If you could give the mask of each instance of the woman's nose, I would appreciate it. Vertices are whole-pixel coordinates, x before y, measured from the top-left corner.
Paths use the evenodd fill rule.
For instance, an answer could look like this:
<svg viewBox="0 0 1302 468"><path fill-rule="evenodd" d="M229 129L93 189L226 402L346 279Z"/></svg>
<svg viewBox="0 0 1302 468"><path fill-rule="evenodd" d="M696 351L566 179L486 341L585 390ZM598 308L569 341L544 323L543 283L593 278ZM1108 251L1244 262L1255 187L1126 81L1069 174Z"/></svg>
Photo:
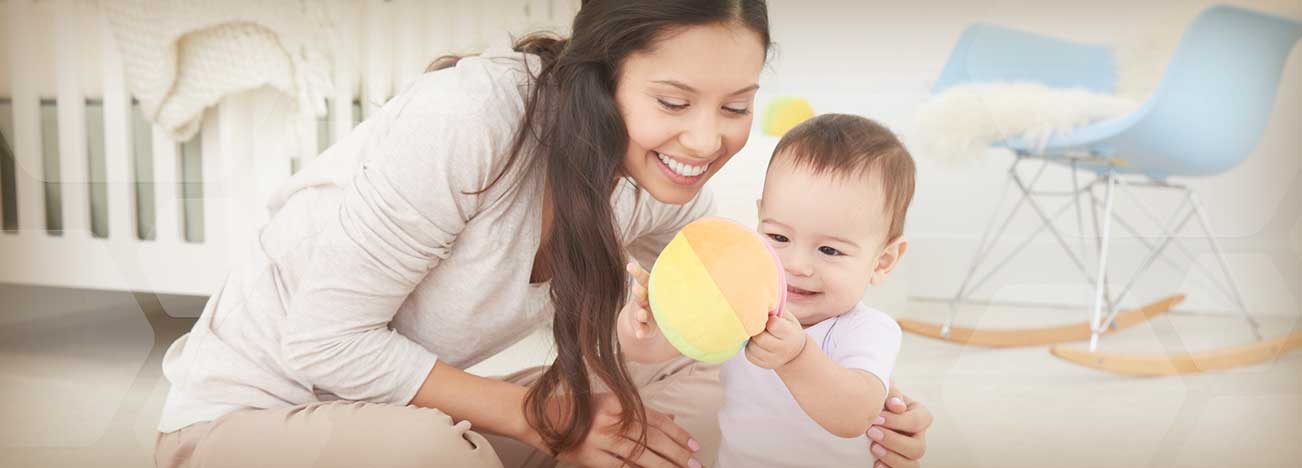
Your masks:
<svg viewBox="0 0 1302 468"><path fill-rule="evenodd" d="M719 126L719 120L709 112L705 112L693 122L691 126L680 134L680 143L690 154L685 156L700 158L709 158L716 154L722 146L722 133Z"/></svg>

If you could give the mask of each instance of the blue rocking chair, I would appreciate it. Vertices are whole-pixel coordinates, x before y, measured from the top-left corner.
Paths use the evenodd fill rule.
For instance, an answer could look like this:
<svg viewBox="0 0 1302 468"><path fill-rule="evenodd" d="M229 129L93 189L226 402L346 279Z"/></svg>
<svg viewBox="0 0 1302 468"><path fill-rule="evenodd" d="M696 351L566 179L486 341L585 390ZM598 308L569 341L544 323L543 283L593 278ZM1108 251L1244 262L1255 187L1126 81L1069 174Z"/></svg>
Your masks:
<svg viewBox="0 0 1302 468"><path fill-rule="evenodd" d="M1273 340L1263 340L1228 267L1205 212L1194 191L1170 178L1215 176L1236 166L1254 150L1270 117L1284 63L1302 33L1302 23L1233 7L1217 6L1202 12L1185 32L1155 92L1135 111L1036 142L1015 138L997 143L1015 153L1008 180L1022 195L997 229L994 215L986 229L970 267L950 306L950 315L942 325L902 320L904 330L941 339L980 346L1033 346L1089 339L1089 350L1054 347L1054 355L1083 365L1135 375L1161 375L1202 371L1264 361L1285 350L1302 345L1302 330ZM1182 230L1194 217L1215 254L1222 278L1212 280L1250 324L1258 340L1240 348L1174 356L1133 356L1098 353L1099 335L1139 323L1166 311L1184 298L1178 294L1133 310L1118 309L1140 277L1173 245L1178 246ZM1027 205L1042 222L1031 238L1048 230L1093 288L1093 306L1088 323L1040 329L980 330L952 325L959 305L968 302L973 293L1031 241L1030 237L973 282L1015 214ZM1115 63L1109 46L1076 43L980 23L967 29L959 40L932 92L938 93L955 85L994 82L1034 82L1057 88L1082 88L1101 94L1114 94L1116 84ZM1109 284L1108 257L1115 224L1133 235L1150 250L1129 282L1115 294ZM1078 227L1083 231L1081 200L1085 196L1090 203L1096 264L1087 267L1083 242L1074 249L1054 222L1074 205ZM1164 221L1130 191L1133 186L1178 191L1184 201ZM1132 224L1116 214L1114 205L1123 193L1164 233L1156 238L1140 236ZM1035 186L1048 164L1066 165L1072 169L1072 190L1046 191ZM1067 195L1074 199L1055 211L1046 210L1042 198ZM1040 169L1028 178L1017 167L1035 161ZM1087 184L1078 184L1077 172L1093 177Z"/></svg>

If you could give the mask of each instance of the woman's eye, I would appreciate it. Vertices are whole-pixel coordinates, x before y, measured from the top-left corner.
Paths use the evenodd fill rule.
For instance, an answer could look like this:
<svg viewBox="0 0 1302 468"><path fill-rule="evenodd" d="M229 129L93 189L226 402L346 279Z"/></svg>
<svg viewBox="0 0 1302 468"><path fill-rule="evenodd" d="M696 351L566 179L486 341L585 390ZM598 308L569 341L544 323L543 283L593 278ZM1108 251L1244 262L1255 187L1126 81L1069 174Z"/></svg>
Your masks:
<svg viewBox="0 0 1302 468"><path fill-rule="evenodd" d="M667 109L675 111L683 110L689 106L685 103L678 103L672 102L657 98L658 103Z"/></svg>
<svg viewBox="0 0 1302 468"><path fill-rule="evenodd" d="M738 115L749 115L751 112L750 108L746 107L739 108L729 107L726 106L722 108L727 112Z"/></svg>
<svg viewBox="0 0 1302 468"><path fill-rule="evenodd" d="M768 234L768 236L772 239L777 242L784 243L788 242L788 238L782 235L778 234Z"/></svg>
<svg viewBox="0 0 1302 468"><path fill-rule="evenodd" d="M826 255L833 256L839 256L843 255L843 253L833 248L824 246L819 248L820 252Z"/></svg>

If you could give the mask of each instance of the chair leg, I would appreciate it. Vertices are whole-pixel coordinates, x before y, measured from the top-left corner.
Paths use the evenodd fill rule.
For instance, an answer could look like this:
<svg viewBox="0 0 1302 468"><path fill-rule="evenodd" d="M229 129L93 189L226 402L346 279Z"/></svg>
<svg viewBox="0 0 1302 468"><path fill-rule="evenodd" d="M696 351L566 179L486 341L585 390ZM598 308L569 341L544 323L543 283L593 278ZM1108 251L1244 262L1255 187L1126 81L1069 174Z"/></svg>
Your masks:
<svg viewBox="0 0 1302 468"><path fill-rule="evenodd" d="M1102 242L1103 236L1103 232L1101 224L1099 209L1100 200L1095 195L1094 190L1094 186L1098 184L1101 178L1103 183L1108 184L1105 190L1105 195L1112 187L1111 183L1112 179L1110 172L1108 176L1100 176L1090 183L1088 192L1094 237L1094 243L1095 263L1099 262L1103 256ZM1096 289L1097 296L1097 288L1102 287L1102 293L1107 310L1115 310L1116 308L1111 300L1111 294L1106 280L1101 285L1096 282L1092 284ZM1109 215L1108 218L1111 219L1114 217Z"/></svg>
<svg viewBox="0 0 1302 468"><path fill-rule="evenodd" d="M1085 242L1085 233L1084 220L1081 206L1080 199L1085 189L1092 190L1092 184L1086 188L1082 188L1079 183L1078 176L1077 160L1073 159L1071 163L1071 170L1073 193L1072 197L1075 211L1077 232L1078 252L1081 258L1087 258L1087 250Z"/></svg>
<svg viewBox="0 0 1302 468"><path fill-rule="evenodd" d="M1158 259L1163 258L1164 251L1176 241L1178 234L1191 219L1194 215L1191 209L1188 213L1178 211L1175 218L1180 220L1173 227L1161 226L1164 234L1162 240L1156 245L1149 244L1141 238L1139 239L1149 248L1149 253L1132 275L1130 279L1116 296L1111 298L1110 303L1119 306L1123 302L1142 276L1155 264ZM1117 307L1107 311L1103 321L1100 326L1100 330L1109 330L1118 312ZM1114 214L1113 220L1124 228L1134 232L1120 216ZM1127 183L1118 180L1116 185L1124 191ZM1143 205L1143 201L1132 196L1136 204Z"/></svg>
<svg viewBox="0 0 1302 468"><path fill-rule="evenodd" d="M1011 187L1015 185L1016 169L1022 158L1018 157L1010 165L1004 189L994 207L992 215L984 230L967 272L953 299L948 303L949 309L948 314L941 328L941 336L948 337L952 324L957 315L959 306L969 292L969 284L993 247L994 241L1001 236L1025 201L1029 194L1023 191L1022 196L1013 206L1001 227L995 232L994 228L1000 210L1008 196Z"/></svg>
<svg viewBox="0 0 1302 468"><path fill-rule="evenodd" d="M1209 242L1217 259L1219 266L1232 294L1232 298L1239 312L1245 319L1250 326L1255 337L1259 342L1263 339L1258 322L1248 313L1239 288L1228 266L1216 236L1211 229L1211 225L1200 201L1192 190L1186 189L1194 211L1199 219L1204 235Z"/></svg>
<svg viewBox="0 0 1302 468"><path fill-rule="evenodd" d="M1106 187L1104 205L1102 216L1102 232L1098 239L1099 251L1098 263L1096 275L1094 304L1091 321L1091 335L1089 349L1092 352L1097 350L1099 336L1102 331L1101 326L1102 314L1107 293L1106 289L1107 281L1107 263L1110 240L1112 211L1114 202L1114 186L1116 182L1113 171L1109 171L1105 179ZM1111 311L1110 300L1108 306Z"/></svg>

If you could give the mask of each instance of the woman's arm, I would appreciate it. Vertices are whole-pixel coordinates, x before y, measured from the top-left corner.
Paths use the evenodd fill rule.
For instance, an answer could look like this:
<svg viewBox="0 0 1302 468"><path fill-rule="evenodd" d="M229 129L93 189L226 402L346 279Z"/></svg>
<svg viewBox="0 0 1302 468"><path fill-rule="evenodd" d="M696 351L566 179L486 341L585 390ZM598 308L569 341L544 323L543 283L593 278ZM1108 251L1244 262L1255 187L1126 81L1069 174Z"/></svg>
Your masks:
<svg viewBox="0 0 1302 468"><path fill-rule="evenodd" d="M393 317L411 293L450 253L457 237L479 210L480 196L472 193L492 174L496 161L510 142L509 129L500 129L482 107L497 105L481 93L464 92L455 76L436 73L421 79L373 115L367 145L358 148L361 161L334 211L322 217L323 225L309 247L298 250L310 257L284 277L295 281L285 287L291 291L280 348L287 367L312 386L349 400L407 405L435 366L437 355L390 327Z"/></svg>
<svg viewBox="0 0 1302 468"><path fill-rule="evenodd" d="M511 383L474 375L440 361L431 370L410 404L422 407L438 409L458 421L463 420L471 421L478 430L519 440L541 450L547 450L541 439L527 424L523 412L526 387Z"/></svg>

